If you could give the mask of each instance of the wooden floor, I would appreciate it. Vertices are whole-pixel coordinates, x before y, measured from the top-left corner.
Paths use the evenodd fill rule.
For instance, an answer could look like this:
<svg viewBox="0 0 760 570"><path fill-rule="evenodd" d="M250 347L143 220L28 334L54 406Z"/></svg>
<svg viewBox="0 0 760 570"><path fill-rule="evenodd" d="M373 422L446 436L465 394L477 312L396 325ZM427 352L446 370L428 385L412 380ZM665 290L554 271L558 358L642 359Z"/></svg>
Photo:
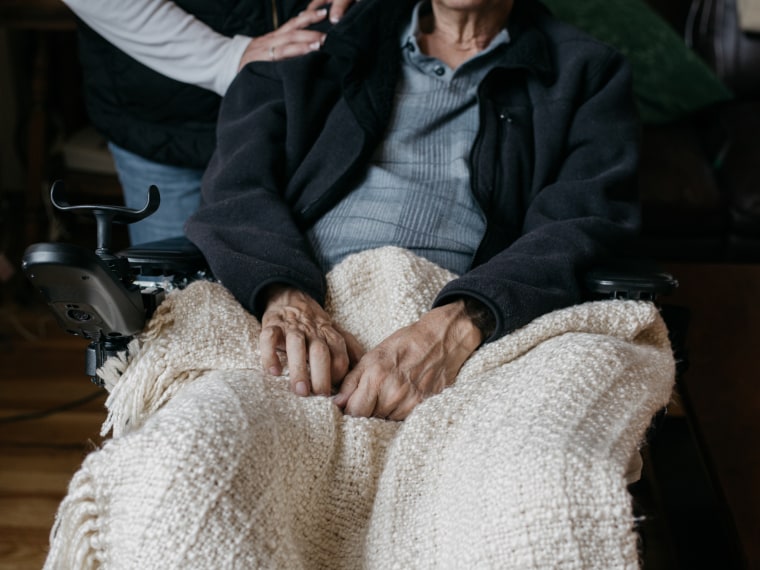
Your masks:
<svg viewBox="0 0 760 570"><path fill-rule="evenodd" d="M671 302L689 305L692 317L688 342L691 367L684 376L683 385L690 409L696 412L692 427L705 447L706 455L695 459L684 442L693 434L678 418L670 418L651 447L656 469L649 465L653 488L644 490L645 500L665 501L668 513L648 515L648 554L644 565L646 569L697 568L760 568L760 307L760 266L722 266L674 265L668 267L677 275L682 286ZM104 417L104 394L83 375L84 341L61 332L49 311L39 302L14 303L6 301L0 308L0 570L38 570L43 563L56 508L65 493L68 482L86 454L101 442L98 432ZM702 462L717 484L714 496L695 475ZM723 551L735 547L744 564L738 563Z"/></svg>
<svg viewBox="0 0 760 570"><path fill-rule="evenodd" d="M41 568L45 558L49 534L58 504L64 495L69 481L88 451L95 448L101 442L98 432L104 417L104 394L83 375L83 348L87 342L61 332L44 306L22 311L18 306L5 304L0 310L0 570L28 570ZM70 409L55 410L60 406L85 400L85 402Z"/></svg>

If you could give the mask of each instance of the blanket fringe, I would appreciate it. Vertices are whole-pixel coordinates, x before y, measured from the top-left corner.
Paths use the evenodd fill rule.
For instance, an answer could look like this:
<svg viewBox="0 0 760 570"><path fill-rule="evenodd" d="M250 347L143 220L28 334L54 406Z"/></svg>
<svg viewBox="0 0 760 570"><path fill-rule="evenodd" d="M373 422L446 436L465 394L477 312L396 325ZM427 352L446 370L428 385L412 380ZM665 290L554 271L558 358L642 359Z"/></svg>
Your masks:
<svg viewBox="0 0 760 570"><path fill-rule="evenodd" d="M165 301L159 306L143 332L129 343L127 350L107 360L98 372L110 394L105 403L108 413L99 433L105 437L111 430L114 437L119 437L128 431L135 429L144 423L145 419L161 407L184 385L202 374L204 370L193 370L177 371L169 365L167 341L162 339L162 334L174 324L174 316L172 310L174 303L174 295L169 295ZM150 358L144 358L142 353L146 350L150 352Z"/></svg>
<svg viewBox="0 0 760 570"><path fill-rule="evenodd" d="M165 404L178 392L180 388L202 375L206 370L188 370L177 373L166 369L155 381L149 381L153 378L149 375L136 376L143 379L138 382L122 383L117 385L106 401L108 412L106 419L101 428L100 434L104 437L112 430L114 438L120 437L126 433L141 426L145 420Z"/></svg>
<svg viewBox="0 0 760 570"><path fill-rule="evenodd" d="M102 560L99 519L99 514L94 485L94 478L88 470L82 469L76 473L69 486L68 494L59 507L50 537L50 549L43 570L69 570L73 568L80 570L93 570L99 567Z"/></svg>
<svg viewBox="0 0 760 570"><path fill-rule="evenodd" d="M117 437L142 425L148 417L165 404L181 387L198 377L204 371L200 370L177 371L168 364L166 341L162 339L162 334L174 324L173 308L175 301L174 291L158 307L142 333L129 343L126 350L107 360L97 372L109 393L106 403L108 414L100 430L100 435L105 436L113 430L113 437ZM146 357L145 351L151 352Z"/></svg>
<svg viewBox="0 0 760 570"><path fill-rule="evenodd" d="M131 356L135 354L140 350L142 343L139 338L134 338L128 345L126 350L118 353L114 356L105 361L103 365L97 371L97 375L103 382L106 389L109 393L113 391L116 385L127 368L131 360Z"/></svg>
<svg viewBox="0 0 760 570"><path fill-rule="evenodd" d="M174 323L174 319L171 308L173 304L173 298L171 294L164 302L160 304L147 324L145 329L128 344L127 349L108 359L97 371L98 376L104 381L106 389L111 393L134 357L141 350L144 343L157 337L168 327Z"/></svg>

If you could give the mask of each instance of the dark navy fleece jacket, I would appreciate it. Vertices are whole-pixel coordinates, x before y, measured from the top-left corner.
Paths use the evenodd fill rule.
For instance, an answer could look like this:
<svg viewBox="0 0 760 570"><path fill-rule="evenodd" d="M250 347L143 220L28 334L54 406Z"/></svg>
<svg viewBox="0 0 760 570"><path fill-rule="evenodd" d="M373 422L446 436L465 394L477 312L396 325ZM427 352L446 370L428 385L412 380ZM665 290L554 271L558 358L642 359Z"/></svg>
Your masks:
<svg viewBox="0 0 760 570"><path fill-rule="evenodd" d="M582 299L581 275L591 266L611 254L638 230L639 214L636 186L639 127L632 96L630 70L623 57L611 48L552 18L536 0L516 0L508 25L512 40L498 67L489 73L479 86L480 126L471 154L472 190L487 218L487 228L472 269L447 285L437 296L436 306L461 297L476 297L493 312L497 327L489 340L495 340L547 312L574 304ZM271 282L295 285L322 303L326 283L303 232L353 188L382 136L390 115L400 58L399 33L410 16L413 0L361 0L329 34L323 49L307 56L276 63L252 63L241 71L223 101L217 131L217 148L203 181L203 205L185 226L188 237L203 251L214 273L246 308L259 317L263 310L261 292Z"/></svg>

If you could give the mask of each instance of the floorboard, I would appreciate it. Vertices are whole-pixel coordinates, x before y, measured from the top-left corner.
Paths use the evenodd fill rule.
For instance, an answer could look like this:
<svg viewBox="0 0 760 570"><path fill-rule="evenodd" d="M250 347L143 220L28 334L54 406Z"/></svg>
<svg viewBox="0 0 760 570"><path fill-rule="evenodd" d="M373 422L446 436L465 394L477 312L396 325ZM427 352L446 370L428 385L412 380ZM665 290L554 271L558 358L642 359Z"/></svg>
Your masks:
<svg viewBox="0 0 760 570"><path fill-rule="evenodd" d="M45 306L38 303L27 305L4 303L0 308L0 570L39 570L43 565L48 548L50 532L58 505L64 496L70 480L88 453L103 443L98 431L105 417L105 393L89 381L83 371L85 341L69 335L60 330Z"/></svg>

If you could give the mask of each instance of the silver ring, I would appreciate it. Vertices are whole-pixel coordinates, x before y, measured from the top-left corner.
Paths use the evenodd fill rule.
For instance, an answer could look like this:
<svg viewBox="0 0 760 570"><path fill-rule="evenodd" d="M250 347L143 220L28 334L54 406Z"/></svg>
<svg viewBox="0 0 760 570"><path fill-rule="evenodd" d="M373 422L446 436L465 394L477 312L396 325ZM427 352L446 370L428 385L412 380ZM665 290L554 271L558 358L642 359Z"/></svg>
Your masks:
<svg viewBox="0 0 760 570"><path fill-rule="evenodd" d="M275 59L275 46L270 46L269 51L269 53L271 61L274 61Z"/></svg>

